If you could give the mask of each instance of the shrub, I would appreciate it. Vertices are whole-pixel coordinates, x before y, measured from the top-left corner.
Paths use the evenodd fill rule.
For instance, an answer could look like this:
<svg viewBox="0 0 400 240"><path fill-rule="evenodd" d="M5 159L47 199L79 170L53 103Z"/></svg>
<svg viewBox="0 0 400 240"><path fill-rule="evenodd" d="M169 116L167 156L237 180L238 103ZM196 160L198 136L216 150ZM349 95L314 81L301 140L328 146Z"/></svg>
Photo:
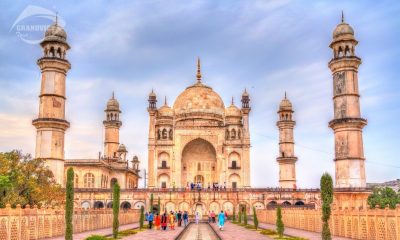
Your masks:
<svg viewBox="0 0 400 240"><path fill-rule="evenodd" d="M321 177L320 184L321 191L322 205L322 215L323 227L321 235L323 240L330 240L332 239L329 227L329 223L328 223L331 213L331 206L330 206L333 201L333 181L331 177L328 173L326 173Z"/></svg>
<svg viewBox="0 0 400 240"><path fill-rule="evenodd" d="M119 224L119 213L120 195L120 187L118 183L115 183L113 187L113 237L116 238L117 238L118 234Z"/></svg>
<svg viewBox="0 0 400 240"><path fill-rule="evenodd" d="M139 227L141 229L143 228L144 224L144 206L141 206L140 212Z"/></svg>
<svg viewBox="0 0 400 240"><path fill-rule="evenodd" d="M256 211L255 207L253 205L253 221L255 229L258 229L258 224L259 224Z"/></svg>
<svg viewBox="0 0 400 240"><path fill-rule="evenodd" d="M239 209L238 218L238 223L240 224L242 221L242 213L241 209Z"/></svg>
<svg viewBox="0 0 400 240"><path fill-rule="evenodd" d="M247 211L246 207L244 207L244 217L243 215L244 219L244 224L247 225L248 224Z"/></svg>
<svg viewBox="0 0 400 240"><path fill-rule="evenodd" d="M235 207L233 207L233 211L232 220L234 223L236 220L236 212Z"/></svg>
<svg viewBox="0 0 400 240"><path fill-rule="evenodd" d="M280 238L282 238L284 231L284 224L282 220L282 217L281 208L279 205L277 208L277 214L276 227L276 231L278 234Z"/></svg>
<svg viewBox="0 0 400 240"><path fill-rule="evenodd" d="M98 235L92 235L84 239L87 240L109 240L110 238L104 236Z"/></svg>
<svg viewBox="0 0 400 240"><path fill-rule="evenodd" d="M74 196L74 172L73 168L69 167L67 171L66 193L65 222L66 226L65 227L65 240L73 240L73 226L72 222L73 218L73 212L74 202L73 204Z"/></svg>

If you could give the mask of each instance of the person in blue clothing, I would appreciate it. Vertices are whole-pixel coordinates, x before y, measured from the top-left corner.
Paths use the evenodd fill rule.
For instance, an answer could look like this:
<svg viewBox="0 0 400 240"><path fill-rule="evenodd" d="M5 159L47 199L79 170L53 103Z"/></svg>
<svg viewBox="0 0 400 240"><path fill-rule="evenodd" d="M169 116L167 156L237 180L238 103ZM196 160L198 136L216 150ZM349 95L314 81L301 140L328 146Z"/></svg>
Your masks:
<svg viewBox="0 0 400 240"><path fill-rule="evenodd" d="M154 215L153 212L150 212L148 215L148 216L149 229L152 229L152 224L154 219Z"/></svg>
<svg viewBox="0 0 400 240"><path fill-rule="evenodd" d="M183 216L184 226L186 227L188 224L188 212L186 211L184 211Z"/></svg>
<svg viewBox="0 0 400 240"><path fill-rule="evenodd" d="M221 211L218 216L218 222L219 228L222 232L224 226L225 220L225 215L223 211Z"/></svg>

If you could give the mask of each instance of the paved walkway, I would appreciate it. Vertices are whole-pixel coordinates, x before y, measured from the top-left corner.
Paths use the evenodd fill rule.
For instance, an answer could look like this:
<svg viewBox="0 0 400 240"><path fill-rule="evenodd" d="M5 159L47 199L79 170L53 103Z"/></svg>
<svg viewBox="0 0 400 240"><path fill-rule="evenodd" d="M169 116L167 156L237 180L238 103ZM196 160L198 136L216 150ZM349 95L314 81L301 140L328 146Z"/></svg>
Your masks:
<svg viewBox="0 0 400 240"><path fill-rule="evenodd" d="M150 230L146 229L148 230L142 232L122 238L122 239L131 240L174 240L184 228L185 227L179 227L175 226L175 230L171 230L167 229L166 231L160 230L155 230L154 228Z"/></svg>
<svg viewBox="0 0 400 240"><path fill-rule="evenodd" d="M221 232L216 224L211 224L211 225L220 236L223 240L246 240L244 239L259 240L272 239L265 235L263 235L258 232L250 230L238 225L234 224L233 224L228 221L229 222L226 222L224 227L222 231Z"/></svg>
<svg viewBox="0 0 400 240"><path fill-rule="evenodd" d="M310 240L317 240L321 239L321 233L307 231L298 229L285 227L285 229L284 234L296 237L300 237L309 239ZM259 228L269 229L274 230L276 229L276 226L272 224L263 223L259 223ZM347 240L350 238L347 238L332 236L332 239L335 240ZM253 223L248 223L251 224Z"/></svg>
<svg viewBox="0 0 400 240"><path fill-rule="evenodd" d="M82 240L92 235L101 235L103 236L112 234L112 228L110 227L111 228L107 228L90 231L79 233L73 234L73 239L76 240ZM139 226L139 224L138 223L135 223L131 224L123 225L119 227L119 231L123 231L124 230L138 228ZM65 237L63 236L59 237L53 238L46 238L49 240L65 240Z"/></svg>

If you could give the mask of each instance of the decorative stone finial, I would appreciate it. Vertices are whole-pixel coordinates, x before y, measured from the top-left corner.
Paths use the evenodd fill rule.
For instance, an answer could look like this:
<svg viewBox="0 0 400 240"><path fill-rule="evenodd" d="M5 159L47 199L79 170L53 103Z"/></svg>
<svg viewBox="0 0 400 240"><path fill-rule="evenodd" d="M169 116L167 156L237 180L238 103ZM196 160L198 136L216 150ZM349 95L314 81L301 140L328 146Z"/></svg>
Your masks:
<svg viewBox="0 0 400 240"><path fill-rule="evenodd" d="M344 20L344 13L342 9L341 23L342 22L343 24Z"/></svg>
<svg viewBox="0 0 400 240"><path fill-rule="evenodd" d="M234 105L234 97L232 95L231 104L232 105Z"/></svg>
<svg viewBox="0 0 400 240"><path fill-rule="evenodd" d="M115 97L114 91L112 91L112 99L116 98Z"/></svg>
<svg viewBox="0 0 400 240"><path fill-rule="evenodd" d="M166 107L167 105L167 97L165 95L164 104Z"/></svg>
<svg viewBox="0 0 400 240"><path fill-rule="evenodd" d="M287 94L285 90L285 93L284 98L287 99Z"/></svg>
<svg viewBox="0 0 400 240"><path fill-rule="evenodd" d="M197 80L200 84L202 76L201 73L201 68L200 59L198 56L197 63L197 73L196 78L197 76Z"/></svg>

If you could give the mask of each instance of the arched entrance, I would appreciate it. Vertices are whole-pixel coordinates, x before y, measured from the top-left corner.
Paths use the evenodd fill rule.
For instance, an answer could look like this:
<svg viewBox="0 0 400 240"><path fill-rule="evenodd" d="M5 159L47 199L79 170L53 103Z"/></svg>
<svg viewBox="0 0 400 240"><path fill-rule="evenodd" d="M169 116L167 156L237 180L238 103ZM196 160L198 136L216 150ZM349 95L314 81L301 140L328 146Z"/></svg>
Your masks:
<svg viewBox="0 0 400 240"><path fill-rule="evenodd" d="M196 175L194 179L194 183L202 183L203 187L204 185L204 177L201 175Z"/></svg>
<svg viewBox="0 0 400 240"><path fill-rule="evenodd" d="M185 187L188 183L195 182L193 183L201 182L203 186L212 185L213 182L219 182L216 178L216 151L212 144L204 139L199 138L189 142L183 149L182 154L182 166L181 185Z"/></svg>

